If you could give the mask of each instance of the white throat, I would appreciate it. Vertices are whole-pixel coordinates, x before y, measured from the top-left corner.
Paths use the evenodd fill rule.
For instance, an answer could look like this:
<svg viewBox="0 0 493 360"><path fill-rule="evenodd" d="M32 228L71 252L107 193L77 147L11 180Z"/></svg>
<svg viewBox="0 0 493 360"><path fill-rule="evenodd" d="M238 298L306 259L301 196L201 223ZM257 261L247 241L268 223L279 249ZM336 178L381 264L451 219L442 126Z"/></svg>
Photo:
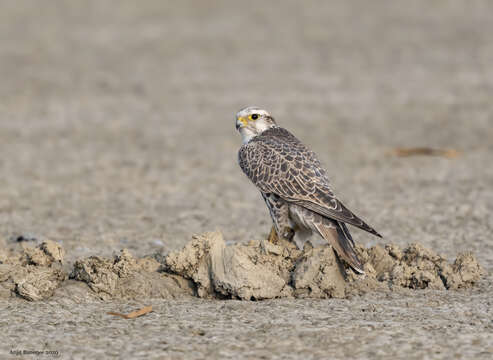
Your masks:
<svg viewBox="0 0 493 360"><path fill-rule="evenodd" d="M259 120L255 122L255 129L253 129L249 127L244 127L240 129L240 133L242 137L242 140L244 144L249 142L252 138L260 134L266 130L272 127L273 127L272 124L267 123L264 119L260 119Z"/></svg>
<svg viewBox="0 0 493 360"><path fill-rule="evenodd" d="M244 144L248 143L251 139L257 135L258 135L256 132L252 131L252 129L245 127L241 128L240 128L239 132L240 132L242 139L243 144Z"/></svg>

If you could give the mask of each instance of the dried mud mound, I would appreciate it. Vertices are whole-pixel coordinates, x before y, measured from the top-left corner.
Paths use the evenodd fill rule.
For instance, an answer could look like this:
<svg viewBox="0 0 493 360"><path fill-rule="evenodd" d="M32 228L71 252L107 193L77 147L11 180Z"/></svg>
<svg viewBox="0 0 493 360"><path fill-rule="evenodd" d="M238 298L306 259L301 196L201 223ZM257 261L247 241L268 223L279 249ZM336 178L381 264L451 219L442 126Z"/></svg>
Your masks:
<svg viewBox="0 0 493 360"><path fill-rule="evenodd" d="M275 244L265 241L252 241L246 244L225 245L221 232L212 232L194 237L182 250L171 253L164 257L158 254L142 258L135 258L125 249L112 259L94 256L76 261L69 275L63 268L63 249L54 242L48 241L35 248L25 248L19 253L0 253L0 297L19 296L30 301L46 299L54 295L74 301L124 299L199 297L203 298L257 300L276 298L344 298L376 291L398 291L404 289L423 289L452 290L470 287L477 283L484 272L473 255L469 253L459 254L456 260L452 263L419 244L413 244L403 249L394 245L378 246L367 249L358 246L357 250L365 270L365 275L357 275L339 260L330 246L315 248L308 245L301 251L292 243Z"/></svg>
<svg viewBox="0 0 493 360"><path fill-rule="evenodd" d="M417 243L413 244L402 250L395 245L377 246L367 249L359 247L357 251L365 264L365 270L369 279L387 284L389 288L400 287L415 289L423 289L427 288L436 290L465 288L472 287L480 278L484 271L471 253L462 253L458 255L455 261L451 264L443 257Z"/></svg>
<svg viewBox="0 0 493 360"><path fill-rule="evenodd" d="M455 289L472 287L480 278L484 271L471 253L460 254L452 265L447 260L419 244L413 244L403 250L395 245L377 246L367 249L359 246L357 250L364 265L365 275L357 275L339 260L330 246L319 248L307 246L301 251L293 244L274 245L266 241L252 241L248 244L238 244L226 247L220 232L214 232L197 236L181 251L170 253L165 259L164 269L168 272L177 274L193 281L196 286L198 297L221 298L230 298L252 300L287 297L310 298L342 298L371 291L392 291L399 288L422 289Z"/></svg>
<svg viewBox="0 0 493 360"><path fill-rule="evenodd" d="M250 299L262 299L292 296L293 289L289 286L291 274L295 267L296 260L300 255L300 251L293 247L283 247L263 241L259 242L253 241L246 245L238 244L226 247L221 233L215 232L197 236L180 251L171 253L165 258L164 270L192 280L197 285L197 296L206 298L215 297Z"/></svg>
<svg viewBox="0 0 493 360"><path fill-rule="evenodd" d="M27 300L42 300L51 297L55 291L63 282L67 277L67 273L63 270L62 266L64 251L59 245L52 241L45 241L36 248L26 247L20 252L7 252L0 249L0 298L5 298L19 296Z"/></svg>
<svg viewBox="0 0 493 360"><path fill-rule="evenodd" d="M172 298L188 296L193 296L195 287L193 283L183 277L159 272L161 264L151 257L147 257L140 259L136 259L124 248L120 255L112 259L103 258L95 256L75 262L73 270L70 275L71 279L85 282L98 298L104 300L108 300L113 298L124 299L151 298Z"/></svg>

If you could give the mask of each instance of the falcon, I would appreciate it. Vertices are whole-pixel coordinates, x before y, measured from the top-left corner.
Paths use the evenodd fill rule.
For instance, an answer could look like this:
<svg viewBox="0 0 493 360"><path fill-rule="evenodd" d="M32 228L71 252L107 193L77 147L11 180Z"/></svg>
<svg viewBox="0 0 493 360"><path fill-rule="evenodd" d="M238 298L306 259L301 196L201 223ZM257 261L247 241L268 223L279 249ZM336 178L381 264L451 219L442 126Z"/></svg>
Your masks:
<svg viewBox="0 0 493 360"><path fill-rule="evenodd" d="M327 241L335 250L338 256L346 262L358 273L364 273L363 267L356 254L354 242L346 224L352 225L379 237L381 235L342 204L335 196L330 186L326 171L322 166L315 153L308 148L287 130L277 125L273 117L265 110L255 107L247 107L236 113L236 128L241 134L243 143L238 154L238 164L247 176L259 190L269 210L273 223L269 240L275 242L280 238L292 242L295 235L301 239L306 239L313 234L317 234Z"/></svg>

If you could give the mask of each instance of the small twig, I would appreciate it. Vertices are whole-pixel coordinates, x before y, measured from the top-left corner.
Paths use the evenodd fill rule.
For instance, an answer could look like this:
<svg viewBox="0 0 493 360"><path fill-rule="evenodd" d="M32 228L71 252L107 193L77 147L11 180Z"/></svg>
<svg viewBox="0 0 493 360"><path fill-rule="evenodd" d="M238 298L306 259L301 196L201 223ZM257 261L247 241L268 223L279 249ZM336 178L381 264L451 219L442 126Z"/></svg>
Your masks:
<svg viewBox="0 0 493 360"><path fill-rule="evenodd" d="M395 156L401 157L418 156L418 155L425 156L439 156L449 158L456 158L461 154L457 150L449 149L438 149L423 147L417 147L415 148L397 148L393 149L390 153Z"/></svg>
<svg viewBox="0 0 493 360"><path fill-rule="evenodd" d="M119 316L126 319L133 319L144 315L148 313L152 312L152 306L147 306L143 308L132 312L128 314L124 314L113 312L109 312L106 314L117 316Z"/></svg>

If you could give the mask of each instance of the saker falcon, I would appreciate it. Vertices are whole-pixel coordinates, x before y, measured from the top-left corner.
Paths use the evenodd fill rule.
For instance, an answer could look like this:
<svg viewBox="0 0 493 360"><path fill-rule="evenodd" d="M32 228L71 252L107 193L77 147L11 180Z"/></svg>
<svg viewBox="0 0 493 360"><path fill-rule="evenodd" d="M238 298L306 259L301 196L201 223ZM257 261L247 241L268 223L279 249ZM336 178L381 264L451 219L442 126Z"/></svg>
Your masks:
<svg viewBox="0 0 493 360"><path fill-rule="evenodd" d="M344 206L335 196L330 186L326 171L322 166L316 155L287 130L277 125L274 119L268 112L257 107L247 107L236 113L236 127L241 134L243 143L238 154L239 165L243 171L260 191L268 208L273 221L273 227L269 239L282 238L292 242L295 234L304 238L315 233L325 239L335 250L339 257L343 259L357 272L364 273L362 265L355 251L355 245L346 224L356 226L381 238L380 234Z"/></svg>

